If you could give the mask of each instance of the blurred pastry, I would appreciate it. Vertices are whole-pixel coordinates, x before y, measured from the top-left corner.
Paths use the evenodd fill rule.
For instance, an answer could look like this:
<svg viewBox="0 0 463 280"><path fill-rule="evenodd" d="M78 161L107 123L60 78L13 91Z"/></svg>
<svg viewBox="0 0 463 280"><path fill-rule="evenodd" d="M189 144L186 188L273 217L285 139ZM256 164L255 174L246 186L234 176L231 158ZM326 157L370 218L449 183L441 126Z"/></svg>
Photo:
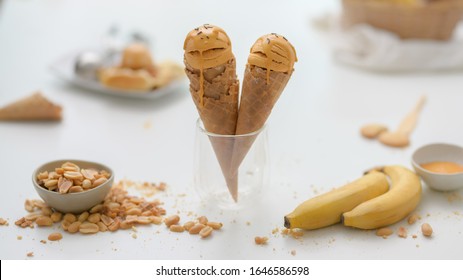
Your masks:
<svg viewBox="0 0 463 280"><path fill-rule="evenodd" d="M448 40L452 37L454 29L460 20L463 14L463 0L342 0L343 8L343 25L350 26L357 24L368 24L377 28L386 30L396 34L402 39L417 38L421 39Z"/></svg>
<svg viewBox="0 0 463 280"><path fill-rule="evenodd" d="M147 70L143 69L135 70L129 68L113 67L111 68L106 68L101 70L99 74L99 78L101 82L106 86L112 88L118 89L131 90L148 91L154 87L153 78Z"/></svg>
<svg viewBox="0 0 463 280"><path fill-rule="evenodd" d="M123 50L121 64L117 66L99 69L98 77L101 83L108 87L118 89L145 92L164 86L184 75L183 68L179 65L173 62L165 62L155 65L148 49L146 46L140 43L133 43Z"/></svg>
<svg viewBox="0 0 463 280"><path fill-rule="evenodd" d="M121 67L135 69L133 70L155 67L150 53L148 49L145 45L138 43L133 43L125 48L122 55L122 60Z"/></svg>
<svg viewBox="0 0 463 280"><path fill-rule="evenodd" d="M2 108L0 108L0 120L5 121L42 121L40 120L58 121L62 119L62 107L51 102L43 96L40 92L37 92L32 95L9 104Z"/></svg>

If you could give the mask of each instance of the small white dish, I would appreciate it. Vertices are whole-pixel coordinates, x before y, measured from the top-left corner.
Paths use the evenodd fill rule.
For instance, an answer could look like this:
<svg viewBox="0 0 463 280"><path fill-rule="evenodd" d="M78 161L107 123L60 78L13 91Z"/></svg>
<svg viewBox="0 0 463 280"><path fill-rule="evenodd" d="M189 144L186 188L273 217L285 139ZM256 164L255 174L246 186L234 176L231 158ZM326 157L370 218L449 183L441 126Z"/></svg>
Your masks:
<svg viewBox="0 0 463 280"><path fill-rule="evenodd" d="M85 79L75 74L74 69L75 59L82 51L76 51L63 56L52 64L50 67L51 71L59 78L63 79L65 81L87 90L108 95L134 99L145 99L150 100L159 98L166 95L172 94L180 90L183 86L183 79L178 79L173 81L169 84L160 88L145 92L125 90L120 90L112 88L106 87L96 80Z"/></svg>
<svg viewBox="0 0 463 280"><path fill-rule="evenodd" d="M463 188L463 172L450 174L438 173L427 170L420 166L421 164L438 161L454 162L463 165L463 147L455 145L442 143L436 143L423 146L415 151L412 156L412 164L416 172L430 188L440 191L452 191Z"/></svg>
<svg viewBox="0 0 463 280"><path fill-rule="evenodd" d="M104 199L109 192L114 182L114 172L108 166L95 162L69 159L67 160L59 160L46 163L37 168L32 175L32 181L35 189L39 195L47 205L63 213L81 213L91 208L104 200ZM51 171L65 163L66 162L71 162L76 164L82 168L94 168L98 170L106 170L111 174L110 178L104 183L92 189L81 192L61 194L57 192L51 191L40 186L37 181L37 176L40 172Z"/></svg>

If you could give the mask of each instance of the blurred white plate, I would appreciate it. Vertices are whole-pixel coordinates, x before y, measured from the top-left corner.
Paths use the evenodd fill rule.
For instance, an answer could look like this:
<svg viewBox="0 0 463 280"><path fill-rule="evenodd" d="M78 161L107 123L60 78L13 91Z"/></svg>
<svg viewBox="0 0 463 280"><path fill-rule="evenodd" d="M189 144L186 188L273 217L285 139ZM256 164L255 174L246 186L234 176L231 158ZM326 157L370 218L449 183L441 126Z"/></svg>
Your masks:
<svg viewBox="0 0 463 280"><path fill-rule="evenodd" d="M125 90L120 90L106 87L96 80L90 80L84 79L74 73L74 64L76 56L83 51L75 51L64 56L59 59L50 66L52 72L58 77L68 82L84 89L108 95L137 99L155 99L172 93L179 90L182 86L183 80L182 78L173 81L169 84L163 87L151 90L146 92Z"/></svg>

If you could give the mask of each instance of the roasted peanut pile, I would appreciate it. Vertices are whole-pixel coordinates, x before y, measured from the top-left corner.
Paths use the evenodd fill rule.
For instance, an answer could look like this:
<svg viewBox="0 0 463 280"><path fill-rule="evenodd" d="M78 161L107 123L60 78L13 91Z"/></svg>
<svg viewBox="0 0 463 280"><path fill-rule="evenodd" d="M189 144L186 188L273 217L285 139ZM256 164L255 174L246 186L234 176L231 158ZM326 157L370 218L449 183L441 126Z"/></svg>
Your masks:
<svg viewBox="0 0 463 280"><path fill-rule="evenodd" d="M104 170L99 171L93 168L87 169L82 169L77 165L71 162L67 162L61 165L63 166L57 168L53 171L43 171L37 175L37 181L40 186L51 191L55 191L63 194L80 192L92 189L99 186L104 183L110 178L111 174Z"/></svg>
<svg viewBox="0 0 463 280"><path fill-rule="evenodd" d="M173 215L163 219L167 211L161 207L162 202L158 200L146 201L144 197L130 196L125 188L126 185L134 185L134 182L130 181L122 180L113 185L108 195L103 202L80 214L62 213L56 211L40 200L25 200L25 209L30 213L16 221L15 225L25 228L37 226L44 227L49 227L59 222L61 228L69 233L95 234L99 232L114 231L121 229L134 229L136 225L162 224L163 222L171 232L188 232L191 234L198 234L203 238L210 236L213 230L218 230L222 228L223 223L208 221L207 217L202 216L195 220L189 221L182 225L179 224L181 218L177 215ZM165 183L154 185L150 183L145 183L141 184L135 184L137 189L142 187L155 189L159 191L165 190ZM62 238L61 233L52 233L47 239L51 241L56 241Z"/></svg>

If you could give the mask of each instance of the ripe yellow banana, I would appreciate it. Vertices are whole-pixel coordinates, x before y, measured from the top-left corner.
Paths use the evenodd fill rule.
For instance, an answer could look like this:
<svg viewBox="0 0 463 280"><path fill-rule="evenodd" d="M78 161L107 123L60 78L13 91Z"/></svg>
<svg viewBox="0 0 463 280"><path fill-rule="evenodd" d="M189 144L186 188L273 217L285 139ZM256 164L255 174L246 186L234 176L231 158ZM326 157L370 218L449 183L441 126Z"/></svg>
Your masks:
<svg viewBox="0 0 463 280"><path fill-rule="evenodd" d="M343 221L344 225L363 229L373 229L389 225L397 222L403 219L415 209L419 203L421 198L421 182L417 175L405 167L394 165L396 166L388 166L384 167L383 172L391 178L391 188L387 193L367 201L359 205L352 210L343 214Z"/></svg>
<svg viewBox="0 0 463 280"><path fill-rule="evenodd" d="M389 187L387 177L382 173L374 171L365 175L359 179L344 186L308 200L299 205L293 212L285 216L285 227L290 228L313 229L321 228L327 226L340 222L342 213L349 211L363 202L383 194L387 192Z"/></svg>

